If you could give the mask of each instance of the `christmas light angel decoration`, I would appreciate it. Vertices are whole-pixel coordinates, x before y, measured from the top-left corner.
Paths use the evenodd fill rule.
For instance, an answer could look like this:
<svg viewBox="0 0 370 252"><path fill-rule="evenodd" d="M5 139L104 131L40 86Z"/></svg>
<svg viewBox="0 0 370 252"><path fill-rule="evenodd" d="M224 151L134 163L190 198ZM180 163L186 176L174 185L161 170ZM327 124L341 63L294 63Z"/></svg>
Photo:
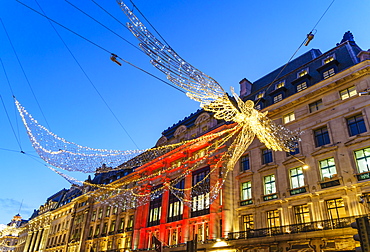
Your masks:
<svg viewBox="0 0 370 252"><path fill-rule="evenodd" d="M185 91L187 96L196 101L200 102L200 106L206 111L213 112L215 118L236 123L237 132L235 140L228 150L230 157L227 166L227 170L233 169L237 161L243 154L256 136L266 147L275 151L290 151L294 149L296 143L299 139L298 134L287 129L280 125L273 123L267 116L267 111L262 113L254 108L254 102L250 100L244 101L231 89L235 102L227 94L219 84L212 78L194 67L183 59L170 47L164 44L151 33L122 1L117 1L123 11L127 16L131 22L127 23L127 26L132 33L140 42L139 46L151 59L152 64L166 75L167 79Z"/></svg>

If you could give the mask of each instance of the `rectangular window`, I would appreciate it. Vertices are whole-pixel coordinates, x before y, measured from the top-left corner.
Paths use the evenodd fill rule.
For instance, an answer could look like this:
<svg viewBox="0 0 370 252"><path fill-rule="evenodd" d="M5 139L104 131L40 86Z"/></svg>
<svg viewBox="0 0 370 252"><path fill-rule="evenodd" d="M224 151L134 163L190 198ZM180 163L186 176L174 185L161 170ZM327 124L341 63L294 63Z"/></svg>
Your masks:
<svg viewBox="0 0 370 252"><path fill-rule="evenodd" d="M101 219L102 217L103 212L103 208L100 208L99 211L98 218Z"/></svg>
<svg viewBox="0 0 370 252"><path fill-rule="evenodd" d="M304 184L304 179L303 168L301 167L295 167L297 168L290 169L290 175L291 185L291 189L302 187L303 187L305 183Z"/></svg>
<svg viewBox="0 0 370 252"><path fill-rule="evenodd" d="M111 206L107 206L106 211L106 217L109 217L110 215Z"/></svg>
<svg viewBox="0 0 370 252"><path fill-rule="evenodd" d="M241 171L245 171L250 169L249 159L249 155L245 155L241 157L240 162L240 169Z"/></svg>
<svg viewBox="0 0 370 252"><path fill-rule="evenodd" d="M319 100L309 104L309 108L311 114L312 113L321 109L323 105L322 106L322 101L321 99Z"/></svg>
<svg viewBox="0 0 370 252"><path fill-rule="evenodd" d="M107 234L108 224L106 221L103 226L102 233L102 235L106 235Z"/></svg>
<svg viewBox="0 0 370 252"><path fill-rule="evenodd" d="M296 88L297 88L297 92L299 92L307 88L307 83L305 82L298 84Z"/></svg>
<svg viewBox="0 0 370 252"><path fill-rule="evenodd" d="M277 210L273 210L265 212L267 213L267 219L268 223L267 223L269 228L278 227L280 226L280 220L279 211Z"/></svg>
<svg viewBox="0 0 370 252"><path fill-rule="evenodd" d="M255 100L260 99L264 97L265 93L263 90L261 93L260 91L257 95L256 93Z"/></svg>
<svg viewBox="0 0 370 252"><path fill-rule="evenodd" d="M347 123L349 131L349 135L352 136L360 134L366 132L366 128L364 120L362 114L358 114L360 115L353 116L349 118L347 118Z"/></svg>
<svg viewBox="0 0 370 252"><path fill-rule="evenodd" d="M334 61L335 58L333 54L332 56L329 56L323 60L323 64L327 64L332 61Z"/></svg>
<svg viewBox="0 0 370 252"><path fill-rule="evenodd" d="M344 202L342 198L336 198L338 199L327 200L326 202L328 213L330 217L330 219L337 219L347 217L345 210Z"/></svg>
<svg viewBox="0 0 370 252"><path fill-rule="evenodd" d="M319 147L330 143L330 140L328 130L326 126L323 127L316 130L314 130L314 134L316 147Z"/></svg>
<svg viewBox="0 0 370 252"><path fill-rule="evenodd" d="M283 95L281 94L277 94L279 95L274 96L273 101L273 103L276 103L282 100L283 99Z"/></svg>
<svg viewBox="0 0 370 252"><path fill-rule="evenodd" d="M360 150L354 151L354 152L356 160L358 172L359 173L369 172L370 170L370 148L365 148Z"/></svg>
<svg viewBox="0 0 370 252"><path fill-rule="evenodd" d="M181 220L183 216L183 202L178 199L172 192L170 192L169 199L169 206L168 211L167 222L178 221L176 220ZM185 180L183 179L174 186L179 189L184 189Z"/></svg>
<svg viewBox="0 0 370 252"><path fill-rule="evenodd" d="M111 223L110 227L109 232L114 232L115 230L116 221L114 219Z"/></svg>
<svg viewBox="0 0 370 252"><path fill-rule="evenodd" d="M191 217L201 216L202 215L209 214L210 201L209 194L210 183L210 179L208 175L210 170L209 167L207 167L193 172L192 178L192 182L193 188L191 193L193 202L192 207Z"/></svg>
<svg viewBox="0 0 370 252"><path fill-rule="evenodd" d="M150 201L149 209L148 226L148 227L158 225L160 224L161 213L162 207L162 193L160 196ZM158 186L153 187L152 191L153 191L160 187L162 185L158 185Z"/></svg>
<svg viewBox="0 0 370 252"><path fill-rule="evenodd" d="M123 232L125 221L125 220L126 219L122 218L120 220L118 231L119 229L119 232Z"/></svg>
<svg viewBox="0 0 370 252"><path fill-rule="evenodd" d="M92 216L91 221L94 221L96 217L96 210L94 210Z"/></svg>
<svg viewBox="0 0 370 252"><path fill-rule="evenodd" d="M283 117L284 124L288 123L295 120L295 116L294 112L292 112L288 114Z"/></svg>
<svg viewBox="0 0 370 252"><path fill-rule="evenodd" d="M300 153L299 145L297 141L295 142L294 143L294 147L293 145L291 151L286 153L286 155L287 157L296 155Z"/></svg>
<svg viewBox="0 0 370 252"><path fill-rule="evenodd" d="M244 201L242 200L247 200L252 198L252 194L251 181L246 182L242 183L241 188L241 200Z"/></svg>
<svg viewBox="0 0 370 252"><path fill-rule="evenodd" d="M297 78L302 77L308 74L308 69L305 69L297 73Z"/></svg>
<svg viewBox="0 0 370 252"><path fill-rule="evenodd" d="M321 172L322 180L324 181L333 178L337 177L337 173L335 163L334 158L331 158L327 159L319 161L319 164Z"/></svg>
<svg viewBox="0 0 370 252"><path fill-rule="evenodd" d="M276 175L272 174L264 177L264 191L265 195L276 193L275 176Z"/></svg>
<svg viewBox="0 0 370 252"><path fill-rule="evenodd" d="M273 160L272 152L271 150L266 148L267 149L263 149L262 152L262 164L267 164L274 161Z"/></svg>
<svg viewBox="0 0 370 252"><path fill-rule="evenodd" d="M254 219L253 214L247 214L249 215L244 215L243 218L243 227L244 229L242 230L246 231L252 229L254 229Z"/></svg>
<svg viewBox="0 0 370 252"><path fill-rule="evenodd" d="M309 207L306 203L305 205L301 205L297 206L294 207L294 211L295 219L297 224L302 224L311 222L311 219L309 209Z"/></svg>
<svg viewBox="0 0 370 252"><path fill-rule="evenodd" d="M130 215L129 218L127 225L126 231L131 231L133 230L134 220L134 215Z"/></svg>
<svg viewBox="0 0 370 252"><path fill-rule="evenodd" d="M285 86L285 81L282 81L280 82L275 85L275 89L277 89L281 88Z"/></svg>
<svg viewBox="0 0 370 252"><path fill-rule="evenodd" d="M323 72L323 78L326 79L334 75L335 75L335 70L334 68L330 68L329 70Z"/></svg>
<svg viewBox="0 0 370 252"><path fill-rule="evenodd" d="M350 87L341 91L340 92L340 96L342 100L345 100L346 99L354 96L358 94L357 93L355 86L351 86L353 87Z"/></svg>

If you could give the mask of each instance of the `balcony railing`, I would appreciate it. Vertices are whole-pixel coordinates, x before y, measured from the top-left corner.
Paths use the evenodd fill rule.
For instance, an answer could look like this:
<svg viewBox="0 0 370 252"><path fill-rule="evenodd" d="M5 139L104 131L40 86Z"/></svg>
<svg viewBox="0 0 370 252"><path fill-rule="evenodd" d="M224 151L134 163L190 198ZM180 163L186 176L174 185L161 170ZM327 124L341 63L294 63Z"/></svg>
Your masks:
<svg viewBox="0 0 370 252"><path fill-rule="evenodd" d="M246 231L242 231L238 232L228 233L228 240L243 239L261 237L266 237L271 236L282 235L298 233L309 232L324 230L329 230L334 229L345 228L350 227L350 224L355 221L355 217L345 217L347 218L342 218L326 220L319 221L306 223L289 225L276 227L267 228L259 229L251 229Z"/></svg>

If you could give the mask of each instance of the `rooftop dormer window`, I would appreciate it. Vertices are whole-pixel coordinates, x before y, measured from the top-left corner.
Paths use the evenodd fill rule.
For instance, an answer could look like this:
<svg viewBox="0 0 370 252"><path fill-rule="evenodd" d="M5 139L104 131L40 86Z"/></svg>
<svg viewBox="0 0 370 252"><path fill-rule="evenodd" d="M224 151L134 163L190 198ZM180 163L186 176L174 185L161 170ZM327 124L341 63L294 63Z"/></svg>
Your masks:
<svg viewBox="0 0 370 252"><path fill-rule="evenodd" d="M304 76L308 74L308 68L307 68L303 70L301 70L301 71L297 73L297 78L299 78Z"/></svg>
<svg viewBox="0 0 370 252"><path fill-rule="evenodd" d="M255 100L259 99L264 98L265 94L265 91L263 91L259 92L257 95L256 93Z"/></svg>
<svg viewBox="0 0 370 252"><path fill-rule="evenodd" d="M335 54L331 54L333 55L330 55L322 60L322 64L325 65L335 60Z"/></svg>
<svg viewBox="0 0 370 252"><path fill-rule="evenodd" d="M281 88L285 86L285 81L282 81L276 84L275 85L275 89L277 89Z"/></svg>

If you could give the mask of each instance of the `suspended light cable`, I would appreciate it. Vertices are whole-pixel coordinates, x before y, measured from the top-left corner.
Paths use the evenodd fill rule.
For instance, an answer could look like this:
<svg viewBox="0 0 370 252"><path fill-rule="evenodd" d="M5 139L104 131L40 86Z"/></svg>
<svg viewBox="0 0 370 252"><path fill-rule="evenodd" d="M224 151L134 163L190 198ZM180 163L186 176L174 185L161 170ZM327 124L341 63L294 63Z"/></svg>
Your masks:
<svg viewBox="0 0 370 252"><path fill-rule="evenodd" d="M132 0L130 0L130 1L133 6L145 20L153 29L159 36L168 47L170 47L170 46L167 42L156 29L149 21L140 10L134 3ZM120 3L120 1L117 2Z"/></svg>
<svg viewBox="0 0 370 252"><path fill-rule="evenodd" d="M63 39L52 23L49 19L47 19L49 23L68 51L87 79L96 92L115 119L121 127L126 134L138 149L139 149L138 145L136 143L116 115L111 108L107 102L101 94L84 69ZM46 15L44 11L40 5L39 4L37 0L35 0L35 1L44 15Z"/></svg>
<svg viewBox="0 0 370 252"><path fill-rule="evenodd" d="M1 22L8 39L14 53L17 59L18 63L19 64L28 85L35 100L48 127L50 128L50 127L43 111L36 96L28 78L22 65L17 53L16 52L15 47L14 47L9 35L3 22L1 18L0 20Z"/></svg>
<svg viewBox="0 0 370 252"><path fill-rule="evenodd" d="M313 39L313 33L316 27L325 15L335 1L336 0L333 0L322 15L314 26L311 30L307 35L307 36L304 40L300 45L289 59L288 61L279 72L272 82L265 88L266 92L268 91L268 90L280 76L280 75L291 61L293 58L303 45L305 45L307 46L309 42ZM260 101L262 98L261 96L255 103L256 106Z"/></svg>
<svg viewBox="0 0 370 252"><path fill-rule="evenodd" d="M19 135L19 130L18 123L16 123L18 131L18 136L16 133L12 123L10 119L9 114L6 107L2 97L0 94L1 101L7 117L8 121L10 125L15 138L21 151L22 151L22 148ZM14 94L11 86L10 83L8 76L6 72L5 67L1 58L0 59L0 60L3 70L5 76L8 84L10 88L11 92L14 98ZM19 118L16 115L16 122L18 122L17 118ZM14 104L15 110L16 108Z"/></svg>
<svg viewBox="0 0 370 252"><path fill-rule="evenodd" d="M67 0L64 1L66 2L79 11L97 23L103 27L117 36L141 52L142 52L142 50L134 44L129 41L111 29L87 13L78 7ZM103 8L99 6L100 5L97 5L101 8ZM113 17L112 14L111 16ZM126 26L125 27L128 29Z"/></svg>
<svg viewBox="0 0 370 252"><path fill-rule="evenodd" d="M111 52L105 48L92 41L72 30L58 22L43 14L29 6L19 0L15 0L19 3L38 14L44 17L63 28L79 37L95 46L108 53L111 55L115 53ZM185 92L176 86L156 76L126 60L120 57L117 57L125 63L130 65L135 68L143 72L160 81L174 88L179 91L185 93Z"/></svg>

